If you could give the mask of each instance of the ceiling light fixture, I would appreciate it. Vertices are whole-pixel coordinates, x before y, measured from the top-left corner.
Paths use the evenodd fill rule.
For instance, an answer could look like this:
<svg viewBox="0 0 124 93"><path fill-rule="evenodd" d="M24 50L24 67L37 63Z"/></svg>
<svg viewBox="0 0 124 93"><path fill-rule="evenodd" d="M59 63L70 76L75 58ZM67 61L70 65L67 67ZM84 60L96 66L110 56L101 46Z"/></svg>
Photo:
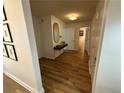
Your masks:
<svg viewBox="0 0 124 93"><path fill-rule="evenodd" d="M66 14L65 17L66 18L72 21L77 20L79 17L80 19L81 14L79 13L68 13L70 14Z"/></svg>
<svg viewBox="0 0 124 93"><path fill-rule="evenodd" d="M72 15L72 16L68 18L73 21L78 19L76 18L78 17L76 17Z"/></svg>

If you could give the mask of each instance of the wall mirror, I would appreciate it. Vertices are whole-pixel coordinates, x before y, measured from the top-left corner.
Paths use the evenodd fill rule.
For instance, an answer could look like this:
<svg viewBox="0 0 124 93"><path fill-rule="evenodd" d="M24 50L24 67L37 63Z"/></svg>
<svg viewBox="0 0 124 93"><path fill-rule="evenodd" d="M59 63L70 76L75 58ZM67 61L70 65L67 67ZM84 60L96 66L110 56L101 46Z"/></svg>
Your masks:
<svg viewBox="0 0 124 93"><path fill-rule="evenodd" d="M59 42L60 36L59 26L58 23L54 23L53 26L53 34L54 42L57 43Z"/></svg>

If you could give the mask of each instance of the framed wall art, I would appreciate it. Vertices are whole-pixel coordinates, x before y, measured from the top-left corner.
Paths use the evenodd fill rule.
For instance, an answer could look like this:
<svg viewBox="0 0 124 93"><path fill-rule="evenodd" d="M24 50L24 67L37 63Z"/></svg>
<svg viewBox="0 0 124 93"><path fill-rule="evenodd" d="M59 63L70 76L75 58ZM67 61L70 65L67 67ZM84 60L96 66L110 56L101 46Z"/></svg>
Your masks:
<svg viewBox="0 0 124 93"><path fill-rule="evenodd" d="M82 30L79 31L79 36L83 36L84 35L84 31Z"/></svg>
<svg viewBox="0 0 124 93"><path fill-rule="evenodd" d="M8 57L9 57L8 54L8 52L5 44L3 44L3 56Z"/></svg>
<svg viewBox="0 0 124 93"><path fill-rule="evenodd" d="M4 23L6 24L3 24L3 41L6 42L13 42L12 37L8 23Z"/></svg>
<svg viewBox="0 0 124 93"><path fill-rule="evenodd" d="M8 53L10 59L17 61L18 60L17 57L14 45L6 44L6 46Z"/></svg>
<svg viewBox="0 0 124 93"><path fill-rule="evenodd" d="M7 20L6 13L4 7L3 8L3 21L6 21Z"/></svg>

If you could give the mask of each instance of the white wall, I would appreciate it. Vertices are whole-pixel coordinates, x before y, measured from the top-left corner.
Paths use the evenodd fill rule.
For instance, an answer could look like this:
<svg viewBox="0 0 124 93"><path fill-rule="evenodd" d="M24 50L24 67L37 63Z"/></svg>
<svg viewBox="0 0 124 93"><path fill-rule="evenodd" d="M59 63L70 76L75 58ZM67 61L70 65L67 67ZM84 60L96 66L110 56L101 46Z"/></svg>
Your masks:
<svg viewBox="0 0 124 93"><path fill-rule="evenodd" d="M51 21L52 31L52 35L53 37L53 25L54 23L58 23L59 25L59 31L61 36L62 36L57 44L56 42L55 44L54 40L54 36L53 38L52 36L53 46L55 46L61 42L62 41L64 40L63 34L65 26L65 23L59 19L54 16L51 16Z"/></svg>
<svg viewBox="0 0 124 93"><path fill-rule="evenodd" d="M41 78L42 80L41 76L39 64L38 54L37 51L36 44L34 31L32 18L30 5L29 0L24 1L26 0L22 0L23 2L22 1L23 7L24 15L26 22L27 30L28 34L29 42L30 45L32 58L34 71L35 75L36 84L37 88L37 92L40 93L44 93L44 87L43 89Z"/></svg>
<svg viewBox="0 0 124 93"><path fill-rule="evenodd" d="M85 21L87 22L78 22L74 23L66 24L64 32L64 40L68 43L68 47L65 49L72 50L77 50L78 52L79 48L79 32L81 27L89 27L90 25L90 21Z"/></svg>
<svg viewBox="0 0 124 93"><path fill-rule="evenodd" d="M89 63L89 71L91 75L91 79L93 82L95 68L98 63L98 61L96 61L100 58L98 57L100 48L101 40L103 33L103 28L105 17L105 9L106 7L105 0L99 0L98 4L96 8L96 11L93 18L91 25L90 38L90 42L89 40L90 44L90 49L89 56L90 54Z"/></svg>
<svg viewBox="0 0 124 93"><path fill-rule="evenodd" d="M37 45L38 53L39 58L43 57L53 59L57 57L64 52L62 51L64 50L59 51L61 50L54 50L54 46L55 46L60 43L60 42L64 40L63 35L64 26L65 26L64 22L63 22L59 19L54 16L50 15L49 16L41 17L43 18L39 17L33 16L33 21L35 32L36 41ZM55 22L59 24L60 35L63 37L59 39L61 40L57 43L54 42L53 33L53 23Z"/></svg>
<svg viewBox="0 0 124 93"><path fill-rule="evenodd" d="M75 40L74 36L75 38L75 28L73 27L69 27L71 28L66 28L64 31L64 38L65 42L69 45L64 49L71 50L76 50L74 44L76 43L74 42ZM79 38L78 36L77 38ZM78 41L77 40L77 42L78 42ZM78 49L77 48L77 50L78 50Z"/></svg>
<svg viewBox="0 0 124 93"><path fill-rule="evenodd" d="M39 66L37 52L36 48L35 39L33 31L32 19L31 17L29 1L27 0L14 0L12 1L8 0L4 0L4 5L6 12L8 20L7 22L8 22L10 27L14 43L18 59L18 61L17 62L10 59L4 57L3 61L4 65L4 73L8 75L12 78L16 80L25 87L34 93L36 92L40 93L44 93L43 92L41 79Z"/></svg>
<svg viewBox="0 0 124 93"><path fill-rule="evenodd" d="M41 24L40 23L41 21L39 17L33 16L33 22L35 35L37 47L38 53L38 58L44 57L43 56L43 52L42 48L43 46L43 42L41 30L40 28Z"/></svg>
<svg viewBox="0 0 124 93"><path fill-rule="evenodd" d="M42 40L43 46L43 48L41 47L43 51L43 57L44 57L52 59L54 58L53 52L53 48L52 35L51 22L51 16L47 16L39 19L43 20L40 25L40 29L42 30L40 30L42 35L41 36L39 39Z"/></svg>
<svg viewBox="0 0 124 93"><path fill-rule="evenodd" d="M52 29L51 27L52 31L52 37L53 47L59 44L63 41L64 41L64 34L63 36L64 33L65 23L61 20L55 17L56 16L51 16L51 25ZM58 23L59 27L60 37L61 35L61 37L58 43L56 43L54 42L53 31L53 25L54 23ZM57 57L63 53L63 49L59 50L54 50L54 58L56 58Z"/></svg>
<svg viewBox="0 0 124 93"><path fill-rule="evenodd" d="M95 91L92 93L121 93L121 0L109 0L108 5L107 13L106 18L105 27L102 46L101 48L101 52L99 64L98 69L96 80Z"/></svg>

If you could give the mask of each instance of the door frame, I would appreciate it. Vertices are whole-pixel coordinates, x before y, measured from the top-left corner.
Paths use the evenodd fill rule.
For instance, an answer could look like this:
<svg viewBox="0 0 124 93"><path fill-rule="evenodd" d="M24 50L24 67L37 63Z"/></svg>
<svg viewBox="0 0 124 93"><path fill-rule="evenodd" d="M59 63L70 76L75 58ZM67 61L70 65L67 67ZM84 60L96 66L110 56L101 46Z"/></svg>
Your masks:
<svg viewBox="0 0 124 93"><path fill-rule="evenodd" d="M92 87L92 92L90 93L95 93L95 87L96 83L97 75L99 64L101 51L103 38L104 34L104 29L105 31L104 27L105 29L106 17L108 5L109 0L105 0L104 4L103 15L102 24L101 28L100 32L101 30L99 42L97 55L96 59L96 63L98 64L96 64L94 73Z"/></svg>

